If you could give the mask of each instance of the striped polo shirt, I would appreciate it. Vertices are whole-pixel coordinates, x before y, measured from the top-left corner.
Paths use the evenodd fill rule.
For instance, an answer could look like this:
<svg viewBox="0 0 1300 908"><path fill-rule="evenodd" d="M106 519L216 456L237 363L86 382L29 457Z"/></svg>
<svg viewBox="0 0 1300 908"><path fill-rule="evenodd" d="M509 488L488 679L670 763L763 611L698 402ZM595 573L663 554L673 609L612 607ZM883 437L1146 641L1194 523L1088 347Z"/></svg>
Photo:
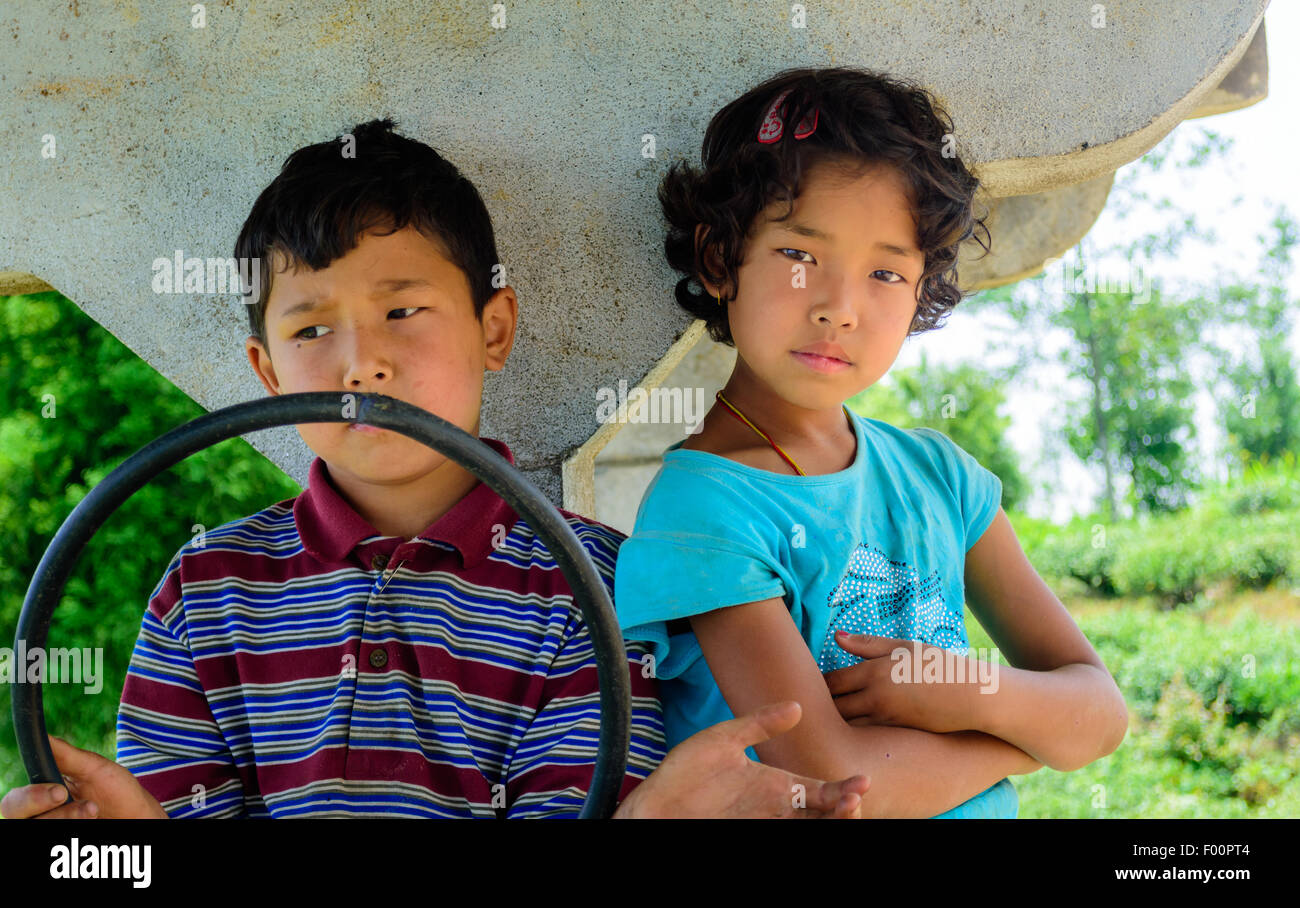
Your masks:
<svg viewBox="0 0 1300 908"><path fill-rule="evenodd" d="M567 582L543 540L482 481L416 539L382 536L339 494L322 459L315 458L303 493L207 532L181 546L151 596L126 676L117 723L117 757L173 817L576 817L592 780L599 728L598 680L592 641ZM662 711L641 645L628 643L632 704L630 757L620 797L628 795L665 757ZM596 521L560 510L613 594L615 559L624 535ZM513 464L513 454L500 440L483 441Z"/></svg>

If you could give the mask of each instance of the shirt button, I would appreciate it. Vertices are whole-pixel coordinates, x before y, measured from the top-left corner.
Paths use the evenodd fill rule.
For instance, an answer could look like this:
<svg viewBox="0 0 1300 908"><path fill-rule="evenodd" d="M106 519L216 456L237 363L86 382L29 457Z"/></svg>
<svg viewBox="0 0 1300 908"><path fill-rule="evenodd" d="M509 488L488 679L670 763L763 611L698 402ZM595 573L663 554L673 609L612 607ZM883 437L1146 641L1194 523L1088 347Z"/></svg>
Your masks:
<svg viewBox="0 0 1300 908"><path fill-rule="evenodd" d="M387 656L386 651L382 648L376 647L371 653L369 657L370 664L375 668L381 668L385 666L387 662Z"/></svg>
<svg viewBox="0 0 1300 908"><path fill-rule="evenodd" d="M373 556L371 563L373 570L382 571L386 566L388 561L388 557L381 553Z"/></svg>

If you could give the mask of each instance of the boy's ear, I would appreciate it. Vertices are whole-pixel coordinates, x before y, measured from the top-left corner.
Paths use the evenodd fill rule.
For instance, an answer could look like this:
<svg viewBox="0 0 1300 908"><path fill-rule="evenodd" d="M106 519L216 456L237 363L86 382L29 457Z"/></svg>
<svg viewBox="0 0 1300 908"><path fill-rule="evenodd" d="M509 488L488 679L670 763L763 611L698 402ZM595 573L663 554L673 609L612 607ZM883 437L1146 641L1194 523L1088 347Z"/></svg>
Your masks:
<svg viewBox="0 0 1300 908"><path fill-rule="evenodd" d="M269 394L278 395L279 384L270 355L265 346L256 336L251 335L246 338L246 351L253 369Z"/></svg>
<svg viewBox="0 0 1300 908"><path fill-rule="evenodd" d="M491 371L499 371L504 367L512 348L516 333L518 313L517 297L512 287L506 286L496 291L485 303L481 318L484 335L485 353L485 367Z"/></svg>

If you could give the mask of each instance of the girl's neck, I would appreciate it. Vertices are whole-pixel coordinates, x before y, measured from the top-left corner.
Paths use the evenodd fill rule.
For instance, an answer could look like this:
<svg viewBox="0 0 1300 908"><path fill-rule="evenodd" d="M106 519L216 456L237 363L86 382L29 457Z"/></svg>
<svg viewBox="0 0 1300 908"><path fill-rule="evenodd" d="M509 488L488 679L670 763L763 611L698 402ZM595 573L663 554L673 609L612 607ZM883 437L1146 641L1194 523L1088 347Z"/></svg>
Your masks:
<svg viewBox="0 0 1300 908"><path fill-rule="evenodd" d="M778 394L748 369L738 357L735 369L722 390L723 396L777 443L782 446L833 446L844 439L846 432L852 434L852 429L847 424L842 403L838 402L825 409L813 410L793 404Z"/></svg>

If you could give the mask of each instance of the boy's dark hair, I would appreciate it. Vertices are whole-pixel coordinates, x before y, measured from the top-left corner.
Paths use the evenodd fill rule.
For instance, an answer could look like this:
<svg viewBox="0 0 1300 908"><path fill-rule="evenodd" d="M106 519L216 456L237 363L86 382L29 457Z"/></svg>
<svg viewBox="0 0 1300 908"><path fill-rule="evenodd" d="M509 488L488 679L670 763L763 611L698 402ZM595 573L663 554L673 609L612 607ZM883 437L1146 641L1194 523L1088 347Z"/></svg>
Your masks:
<svg viewBox="0 0 1300 908"><path fill-rule="evenodd" d="M971 212L978 181L957 157L944 157L953 129L949 117L935 99L916 83L854 68L787 69L725 106L712 119L703 138L700 172L681 161L672 165L657 191L669 226L664 248L671 267L687 275L675 284L676 301L693 316L704 319L712 340L734 346L725 307L699 286L697 274L722 287L724 301L733 298L746 241L759 215L775 200L785 200L788 218L808 172L821 162L844 164L849 170L881 163L897 166L910 190L924 264L917 309L908 335L935 329L962 297L955 269L959 243L987 226ZM769 106L786 89L784 135L774 144L759 143L756 137ZM816 128L811 136L795 140L793 127L812 109L819 111ZM698 247L695 234L699 224L705 227ZM976 237L987 253L991 245Z"/></svg>
<svg viewBox="0 0 1300 908"><path fill-rule="evenodd" d="M301 264L313 270L321 270L356 247L363 234L373 229L386 234L411 226L442 247L442 251L467 277L477 318L493 293L493 266L499 262L490 216L475 186L429 145L397 134L393 119L375 119L352 128L356 156L344 156L344 137L300 148L287 158L278 176L260 193L236 240L235 260L260 262L260 296L247 304L251 333L265 344L265 314L273 278L271 267L273 252L284 254L293 267Z"/></svg>

